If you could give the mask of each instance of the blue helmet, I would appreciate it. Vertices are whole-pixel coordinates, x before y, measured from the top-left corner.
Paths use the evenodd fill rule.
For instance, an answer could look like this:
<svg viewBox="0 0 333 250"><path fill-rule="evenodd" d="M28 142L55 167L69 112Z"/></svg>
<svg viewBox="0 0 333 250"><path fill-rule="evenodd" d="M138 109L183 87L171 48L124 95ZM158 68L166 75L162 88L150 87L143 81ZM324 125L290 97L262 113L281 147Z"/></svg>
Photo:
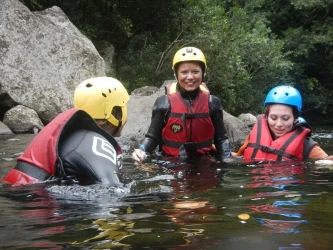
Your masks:
<svg viewBox="0 0 333 250"><path fill-rule="evenodd" d="M283 104L297 107L297 111L301 112L302 104L302 99L301 95L299 91L293 87L289 86L284 86L282 85L280 86L275 87L271 90L270 90L266 97L264 104L265 107L270 104Z"/></svg>

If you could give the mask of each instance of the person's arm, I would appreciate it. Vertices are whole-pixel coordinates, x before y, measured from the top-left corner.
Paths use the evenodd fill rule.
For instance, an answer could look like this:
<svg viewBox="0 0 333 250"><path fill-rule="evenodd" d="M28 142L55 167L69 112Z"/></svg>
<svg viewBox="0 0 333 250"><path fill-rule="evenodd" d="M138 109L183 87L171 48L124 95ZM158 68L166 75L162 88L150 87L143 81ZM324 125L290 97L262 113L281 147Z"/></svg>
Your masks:
<svg viewBox="0 0 333 250"><path fill-rule="evenodd" d="M236 157L243 156L244 154L244 152L246 148L248 145L249 134L245 139L244 143L243 144L239 149L237 152L232 152L231 155Z"/></svg>
<svg viewBox="0 0 333 250"><path fill-rule="evenodd" d="M216 153L216 158L218 161L222 161L224 157L229 157L231 152L230 149L229 142L224 124L223 119L223 108L219 98L211 94L210 99L210 113L211 119L215 129L214 140L214 144L217 152Z"/></svg>
<svg viewBox="0 0 333 250"><path fill-rule="evenodd" d="M315 145L312 149L309 154L309 159L329 159L328 156L324 150L318 145ZM332 159L329 160L332 160L333 158L333 157L332 155L331 157Z"/></svg>
<svg viewBox="0 0 333 250"><path fill-rule="evenodd" d="M139 146L139 148L134 150L132 154L132 159L137 163L141 163L146 157L146 153L152 153L156 148L160 144L162 136L162 131L166 123L167 119L167 114L170 109L170 106L167 95L165 95L157 98L153 106L152 111L152 117L150 125L148 130L143 141Z"/></svg>

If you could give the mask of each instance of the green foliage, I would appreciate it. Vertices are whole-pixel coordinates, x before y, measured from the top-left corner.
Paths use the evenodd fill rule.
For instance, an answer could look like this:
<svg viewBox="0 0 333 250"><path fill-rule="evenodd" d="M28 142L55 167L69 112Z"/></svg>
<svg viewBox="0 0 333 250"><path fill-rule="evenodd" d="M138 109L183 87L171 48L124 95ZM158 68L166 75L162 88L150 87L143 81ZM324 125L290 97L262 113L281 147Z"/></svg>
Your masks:
<svg viewBox="0 0 333 250"><path fill-rule="evenodd" d="M20 0L20 2L21 2L29 8L29 9L34 10L38 10L42 9L42 6L40 5L38 0Z"/></svg>
<svg viewBox="0 0 333 250"><path fill-rule="evenodd" d="M75 1L69 0L20 0L33 11L47 8L58 5L79 29L96 44L102 40L115 45L115 76L123 82L130 91L136 88L147 85L160 86L164 80L174 79L171 64L173 55L180 48L186 46L195 46L203 50L207 57L208 69L206 81L212 93L219 96L226 110L234 115L246 112L250 112L254 114L262 112L264 97L270 88L279 84L293 84L302 92L304 105L303 112L307 120L314 121L321 115L330 114L333 108L333 91L331 87L333 79L333 0L272 0L154 0L102 0L98 1L86 0Z"/></svg>
<svg viewBox="0 0 333 250"><path fill-rule="evenodd" d="M164 1L160 0L153 3L149 0L141 2L139 6L136 1L127 1L137 7L133 9L132 17L133 29L135 33L128 43L124 50L119 50L116 58L117 64L117 77L128 84L130 90L147 85L160 87L165 80L174 79L173 72L171 69L171 63L174 51L172 49L174 43L177 43L177 38L179 31L179 24L180 18L178 14L182 6L182 2L175 0ZM138 15L138 9L142 9L141 15Z"/></svg>
<svg viewBox="0 0 333 250"><path fill-rule="evenodd" d="M120 60L118 57L117 72L120 80L127 83L130 90L148 85L160 87L165 79L170 79L172 75L171 67L162 67L162 69L158 69L158 65L162 56L163 43L157 43L150 33L148 32L139 35L134 37L130 42L126 52L121 55L123 56Z"/></svg>
<svg viewBox="0 0 333 250"><path fill-rule="evenodd" d="M295 80L296 86L301 92L303 96L304 107L303 112L304 116L314 124L318 121L318 116L322 116L319 122L323 123L324 118L331 123L329 111L332 111L333 103L333 91L331 87L333 78L333 0L327 0L320 1L314 0L305 1L299 0L278 0L273 2L266 0L262 6L258 11L266 14L267 18L271 23L271 28L284 43L284 52L287 52L287 57L294 65L293 70L289 72L289 77Z"/></svg>
<svg viewBox="0 0 333 250"><path fill-rule="evenodd" d="M243 112L247 112L258 113L262 111L262 104L264 97L269 87L281 77L283 77L291 67L291 63L285 59L281 51L283 44L273 36L266 24L266 20L260 15L249 15L245 9L237 6L231 7L226 11L220 1L212 1L204 0L194 6L192 3L197 1L187 1L189 4L184 11L182 18L182 25L184 32L181 46L188 45L196 46L202 49L207 56L208 72L207 82L212 92L216 95L220 97L225 108L229 112L237 115Z"/></svg>

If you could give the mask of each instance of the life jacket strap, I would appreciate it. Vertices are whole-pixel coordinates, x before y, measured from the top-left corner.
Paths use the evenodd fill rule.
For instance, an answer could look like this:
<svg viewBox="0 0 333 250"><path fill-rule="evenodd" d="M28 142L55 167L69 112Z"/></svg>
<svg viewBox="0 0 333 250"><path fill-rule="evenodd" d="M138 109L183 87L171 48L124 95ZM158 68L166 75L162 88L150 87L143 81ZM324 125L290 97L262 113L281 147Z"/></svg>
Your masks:
<svg viewBox="0 0 333 250"><path fill-rule="evenodd" d="M251 147L261 150L261 151L274 154L278 156L285 157L289 159L295 160L298 158L295 156L290 154L285 152L286 151L276 149L268 146L258 145L255 143L249 143L248 146Z"/></svg>
<svg viewBox="0 0 333 250"><path fill-rule="evenodd" d="M43 181L47 180L52 177L51 175L42 169L38 167L24 161L17 161L17 163L15 167L13 168L24 173L32 177L41 181Z"/></svg>
<svg viewBox="0 0 333 250"><path fill-rule="evenodd" d="M206 118L210 117L210 114L208 113L172 113L174 112L170 113L169 117L173 117L185 119L189 119L202 118Z"/></svg>
<svg viewBox="0 0 333 250"><path fill-rule="evenodd" d="M195 151L199 150L203 148L210 147L212 146L212 140L208 140L201 142L184 142L186 143L170 141L166 140L163 140L163 144L166 146L174 148L179 148L182 146L184 146L185 150L188 151Z"/></svg>

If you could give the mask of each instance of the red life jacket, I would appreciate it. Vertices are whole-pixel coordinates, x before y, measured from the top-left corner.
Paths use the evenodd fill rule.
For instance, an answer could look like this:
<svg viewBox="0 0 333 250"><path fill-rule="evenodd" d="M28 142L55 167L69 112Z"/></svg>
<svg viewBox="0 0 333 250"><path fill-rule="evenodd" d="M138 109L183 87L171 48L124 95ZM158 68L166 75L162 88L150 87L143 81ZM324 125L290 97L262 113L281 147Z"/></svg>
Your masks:
<svg viewBox="0 0 333 250"><path fill-rule="evenodd" d="M167 85L167 93L171 108L167 124L162 131L162 149L165 154L171 156L181 156L186 155L190 151L196 154L207 154L212 150L212 146L215 130L215 129L211 120L209 110L209 102L210 94L207 87L203 82L200 86L200 90L196 98L191 106L187 106L180 93L176 89L176 83Z"/></svg>
<svg viewBox="0 0 333 250"><path fill-rule="evenodd" d="M4 181L10 184L21 185L37 183L57 175L57 168L62 167L58 152L59 141L67 135L77 129L88 129L100 133L100 129L93 119L85 112L78 109L73 108L60 114L46 126L36 135L22 155L18 158L16 167L9 172L4 179ZM119 148L117 154L121 154L121 150L118 144L116 144L115 148Z"/></svg>
<svg viewBox="0 0 333 250"><path fill-rule="evenodd" d="M282 136L275 140L273 140L268 126L267 121L264 115L258 117L257 121L249 135L248 143L247 147L244 151L244 159L251 160L280 160L284 159L293 160L304 160L303 149L304 145L304 141L307 136L311 131L310 129L301 126L290 132Z"/></svg>

